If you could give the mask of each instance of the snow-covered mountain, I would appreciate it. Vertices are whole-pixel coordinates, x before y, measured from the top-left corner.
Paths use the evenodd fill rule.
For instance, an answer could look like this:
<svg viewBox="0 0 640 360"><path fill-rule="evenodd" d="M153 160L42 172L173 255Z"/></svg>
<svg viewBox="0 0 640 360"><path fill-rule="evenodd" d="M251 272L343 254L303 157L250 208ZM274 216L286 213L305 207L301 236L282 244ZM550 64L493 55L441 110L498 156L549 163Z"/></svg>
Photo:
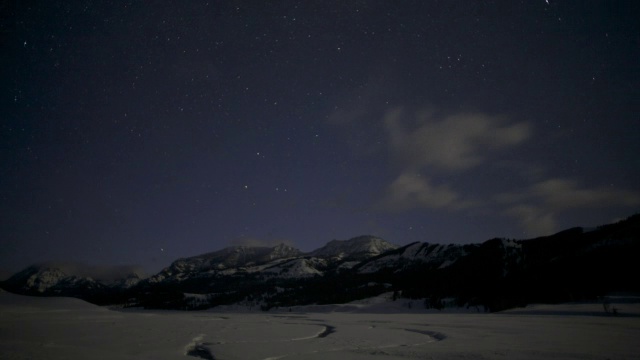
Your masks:
<svg viewBox="0 0 640 360"><path fill-rule="evenodd" d="M31 266L15 274L3 283L4 287L15 292L26 294L39 295L77 296L84 294L108 293L111 289L120 290L128 289L136 285L145 275L123 267L105 268L89 267L85 265L66 263L46 263Z"/></svg>
<svg viewBox="0 0 640 360"><path fill-rule="evenodd" d="M283 259L288 259L298 257L303 253L299 250L285 244L281 244L274 247L233 246L217 251L192 257L179 259L175 261L168 267L148 279L149 284L158 283L169 281L178 282L197 277L234 274L240 271L246 272L248 268L254 268L253 272L261 270L267 266L264 265L274 262L278 262Z"/></svg>
<svg viewBox="0 0 640 360"><path fill-rule="evenodd" d="M376 256L398 247L380 238L372 236L361 236L346 240L332 240L324 246L310 253L309 256L314 257L337 261L361 261Z"/></svg>
<svg viewBox="0 0 640 360"><path fill-rule="evenodd" d="M363 262L357 267L357 271L362 274L379 272L384 269L393 269L394 272L399 272L411 266L424 265L434 269L443 268L451 265L461 258L467 255L476 246L472 245L459 245L453 244L445 245L416 242L399 248L394 251L389 251L385 254Z"/></svg>
<svg viewBox="0 0 640 360"><path fill-rule="evenodd" d="M139 282L145 278L145 276L136 272L133 272L123 277L116 279L110 282L105 282L106 285L113 288L128 289L136 286Z"/></svg>
<svg viewBox="0 0 640 360"><path fill-rule="evenodd" d="M640 273L640 264L636 261L640 254L640 214L626 220L586 231L580 228L569 229L553 235L527 240L492 239L482 243L462 245L418 242L399 247L374 236L361 236L346 240L332 240L319 249L306 253L284 244L272 247L235 246L204 254L177 260L158 273L145 279L136 272L118 272L118 277L105 281L106 276L92 277L85 271L70 271L74 267L31 266L1 283L4 289L23 294L73 296L103 304L126 303L130 305L172 309L204 308L225 304L246 304L250 307L292 306L301 304L346 302L392 290L401 297L428 298L435 304L445 295L470 302L481 302L487 309L496 310L530 301L556 301L578 299L615 290L640 290L639 283L627 275Z"/></svg>
<svg viewBox="0 0 640 360"><path fill-rule="evenodd" d="M268 278L269 277L276 277L286 279L290 279L303 278L315 276L321 276L325 273L319 269L327 268L326 260L315 258L295 258L286 261L280 262L274 265L267 267L262 270L261 274Z"/></svg>
<svg viewBox="0 0 640 360"><path fill-rule="evenodd" d="M228 247L218 251L187 258L177 260L157 274L149 278L146 282L153 284L172 282L181 282L198 278L206 278L247 274L252 274L269 278L280 277L289 279L298 277L303 278L316 275L321 276L328 269L345 264L347 268L354 264L381 254L398 247L379 238L372 236L361 236L346 240L332 240L323 247L308 253L304 253L297 249L287 245L281 244L274 247L260 247L238 246Z"/></svg>
<svg viewBox="0 0 640 360"><path fill-rule="evenodd" d="M12 276L5 282L6 286L13 287L17 290L28 293L47 294L65 293L65 289L76 289L80 288L90 290L100 289L106 286L89 277L82 277L66 273L62 270L58 268L49 266L40 266L34 265Z"/></svg>

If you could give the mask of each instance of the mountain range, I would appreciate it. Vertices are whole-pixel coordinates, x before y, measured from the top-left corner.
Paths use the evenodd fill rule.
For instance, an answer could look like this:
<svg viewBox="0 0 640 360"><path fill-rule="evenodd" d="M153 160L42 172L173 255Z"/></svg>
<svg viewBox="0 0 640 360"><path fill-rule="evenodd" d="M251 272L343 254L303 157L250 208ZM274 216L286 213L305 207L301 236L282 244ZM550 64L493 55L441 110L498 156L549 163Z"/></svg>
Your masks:
<svg viewBox="0 0 640 360"><path fill-rule="evenodd" d="M453 299L460 306L483 306L491 312L535 302L555 302L591 299L613 291L640 291L640 282L635 274L640 274L640 215L635 215L623 221L590 229L572 228L553 235L526 240L492 239L479 244L449 245L416 242L400 247L374 236L361 236L347 240L332 240L321 248L306 253L284 244L272 247L234 246L204 254L177 260L156 274L146 277L136 272L128 272L108 281L75 274L53 264L35 265L17 273L0 284L6 290L20 294L46 296L74 296L97 304L172 309L200 309L232 304L267 310L273 307L313 304L342 303L393 291L395 297L423 299L426 307L440 308L444 299Z"/></svg>

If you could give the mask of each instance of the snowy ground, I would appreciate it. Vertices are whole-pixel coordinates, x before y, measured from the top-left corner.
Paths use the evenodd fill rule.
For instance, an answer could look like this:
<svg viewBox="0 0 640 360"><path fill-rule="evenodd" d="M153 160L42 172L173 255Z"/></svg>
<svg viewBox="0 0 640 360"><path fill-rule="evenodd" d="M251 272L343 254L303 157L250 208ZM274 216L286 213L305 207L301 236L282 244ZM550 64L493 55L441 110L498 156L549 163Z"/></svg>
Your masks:
<svg viewBox="0 0 640 360"><path fill-rule="evenodd" d="M617 304L619 316L606 316L601 304L538 305L497 314L471 313L433 313L400 301L390 302L380 298L348 305L284 309L273 312L233 312L241 309L224 309L200 312L174 312L114 311L91 305L77 299L23 297L0 292L0 359L220 359L477 359L640 359L640 311L637 304Z"/></svg>

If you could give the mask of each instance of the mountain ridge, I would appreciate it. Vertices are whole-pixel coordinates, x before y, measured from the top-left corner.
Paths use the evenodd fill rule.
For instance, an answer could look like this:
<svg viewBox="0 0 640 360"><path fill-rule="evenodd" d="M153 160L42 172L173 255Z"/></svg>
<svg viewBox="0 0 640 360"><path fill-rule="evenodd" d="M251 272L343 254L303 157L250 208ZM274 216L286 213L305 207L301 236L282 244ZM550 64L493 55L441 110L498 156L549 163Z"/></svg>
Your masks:
<svg viewBox="0 0 640 360"><path fill-rule="evenodd" d="M434 305L442 297L455 297L461 304L481 301L487 309L496 310L533 301L573 300L612 290L636 289L628 274L640 273L640 268L634 260L640 253L640 215L635 215L625 220L593 229L572 228L547 236L525 240L494 238L481 243L461 245L416 242L399 247L375 236L367 235L344 240L333 240L313 251L305 252L285 244L269 247L231 246L216 251L176 260L156 274L145 278L131 274L127 279L106 284L93 279L74 276L52 268L38 269L32 266L16 274L1 284L4 289L22 294L56 296L76 296L101 304L122 304L155 308L194 309L234 303L265 308L300 304L342 302L379 294L390 289L404 297L433 299ZM199 294L197 304L192 302L193 294Z"/></svg>

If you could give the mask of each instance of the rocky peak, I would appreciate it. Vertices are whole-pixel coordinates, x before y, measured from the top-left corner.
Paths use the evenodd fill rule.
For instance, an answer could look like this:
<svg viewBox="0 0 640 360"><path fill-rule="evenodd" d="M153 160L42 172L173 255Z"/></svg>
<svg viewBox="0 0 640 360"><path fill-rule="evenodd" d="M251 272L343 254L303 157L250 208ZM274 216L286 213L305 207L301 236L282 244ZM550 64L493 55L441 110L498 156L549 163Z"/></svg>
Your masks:
<svg viewBox="0 0 640 360"><path fill-rule="evenodd" d="M360 236L347 240L332 240L324 246L310 253L311 256L323 258L346 259L364 259L379 255L387 251L397 248L398 247L380 238L373 236Z"/></svg>

